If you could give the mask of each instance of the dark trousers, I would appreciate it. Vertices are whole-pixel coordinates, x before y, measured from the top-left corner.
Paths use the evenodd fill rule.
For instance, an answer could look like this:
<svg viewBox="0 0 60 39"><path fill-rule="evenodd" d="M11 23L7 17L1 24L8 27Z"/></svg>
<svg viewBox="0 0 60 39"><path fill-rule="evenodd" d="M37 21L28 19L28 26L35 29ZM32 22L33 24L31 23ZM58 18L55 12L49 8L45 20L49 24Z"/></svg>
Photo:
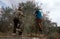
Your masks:
<svg viewBox="0 0 60 39"><path fill-rule="evenodd" d="M14 23L14 26L13 33L16 33L16 29L18 24L16 23Z"/></svg>
<svg viewBox="0 0 60 39"><path fill-rule="evenodd" d="M20 29L20 27L22 22L15 18L14 18L13 22L14 20L14 24L13 33L16 33L16 28ZM19 33L20 36L22 33L22 31L18 31ZM19 25L18 26L18 24L19 24Z"/></svg>
<svg viewBox="0 0 60 39"><path fill-rule="evenodd" d="M18 26L17 27L18 23L15 24L14 22L14 26L13 33L16 33L16 28L20 29L20 25ZM18 31L19 33L20 36L22 33L22 31Z"/></svg>

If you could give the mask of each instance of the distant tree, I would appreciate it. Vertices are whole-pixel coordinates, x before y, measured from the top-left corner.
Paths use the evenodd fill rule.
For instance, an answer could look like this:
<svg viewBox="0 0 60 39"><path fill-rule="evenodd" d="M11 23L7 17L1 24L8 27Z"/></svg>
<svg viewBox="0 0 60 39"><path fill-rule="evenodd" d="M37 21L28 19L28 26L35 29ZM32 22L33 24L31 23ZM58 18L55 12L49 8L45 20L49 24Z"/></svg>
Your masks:
<svg viewBox="0 0 60 39"><path fill-rule="evenodd" d="M37 32L36 29L39 29L35 27L35 15L34 17L35 9L36 8L39 8L35 6L37 5L35 3L31 1L28 1L24 3L19 3L19 7L22 7L22 10L25 16L23 19L24 21L24 32L30 33L35 32Z"/></svg>
<svg viewBox="0 0 60 39"><path fill-rule="evenodd" d="M12 22L12 16L11 12L12 14L12 9L8 7L4 8L2 6L2 16L0 21L1 21L0 31L5 32L10 29L7 27L9 27L11 22Z"/></svg>
<svg viewBox="0 0 60 39"><path fill-rule="evenodd" d="M51 34L52 33L57 32L57 23L53 22L50 20L49 21L49 17L46 16L48 15L44 15L43 17L44 19L42 25L43 23L43 33L47 34Z"/></svg>

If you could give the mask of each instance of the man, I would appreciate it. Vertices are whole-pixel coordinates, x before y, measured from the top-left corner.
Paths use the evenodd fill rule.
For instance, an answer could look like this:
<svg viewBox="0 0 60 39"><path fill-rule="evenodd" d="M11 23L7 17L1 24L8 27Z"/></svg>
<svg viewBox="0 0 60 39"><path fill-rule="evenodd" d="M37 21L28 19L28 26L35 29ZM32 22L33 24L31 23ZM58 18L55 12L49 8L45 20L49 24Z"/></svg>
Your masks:
<svg viewBox="0 0 60 39"><path fill-rule="evenodd" d="M36 21L37 27L39 28L39 32L40 30L42 34L42 15L41 11L38 10L40 9L36 9L35 15L36 17Z"/></svg>
<svg viewBox="0 0 60 39"><path fill-rule="evenodd" d="M19 32L19 35L23 34L22 33L21 29L20 28L20 27L22 23L22 21L21 20L23 15L21 7L19 7L15 14L13 21L14 23L13 35L16 35L16 30L20 31Z"/></svg>

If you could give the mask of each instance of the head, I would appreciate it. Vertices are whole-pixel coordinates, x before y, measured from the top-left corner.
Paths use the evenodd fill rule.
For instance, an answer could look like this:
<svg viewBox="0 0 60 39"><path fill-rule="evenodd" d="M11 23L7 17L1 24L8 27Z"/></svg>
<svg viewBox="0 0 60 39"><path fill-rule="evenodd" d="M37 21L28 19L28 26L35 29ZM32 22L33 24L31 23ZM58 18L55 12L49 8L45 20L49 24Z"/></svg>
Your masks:
<svg viewBox="0 0 60 39"><path fill-rule="evenodd" d="M19 7L18 10L21 11L22 11L22 7Z"/></svg>
<svg viewBox="0 0 60 39"><path fill-rule="evenodd" d="M35 11L43 10L41 8L35 8Z"/></svg>

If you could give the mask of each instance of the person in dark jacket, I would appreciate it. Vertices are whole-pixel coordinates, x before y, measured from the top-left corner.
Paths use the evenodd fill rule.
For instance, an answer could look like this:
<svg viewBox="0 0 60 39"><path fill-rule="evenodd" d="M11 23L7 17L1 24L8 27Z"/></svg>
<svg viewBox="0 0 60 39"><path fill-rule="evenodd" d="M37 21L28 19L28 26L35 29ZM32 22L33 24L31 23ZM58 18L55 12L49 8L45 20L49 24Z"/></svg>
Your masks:
<svg viewBox="0 0 60 39"><path fill-rule="evenodd" d="M16 10L16 13L14 15L14 19L13 20L14 24L13 35L16 35L16 30L19 31L19 35L23 34L22 33L21 29L20 28L20 27L22 23L21 19L22 19L23 14L21 9L20 6L18 10Z"/></svg>

